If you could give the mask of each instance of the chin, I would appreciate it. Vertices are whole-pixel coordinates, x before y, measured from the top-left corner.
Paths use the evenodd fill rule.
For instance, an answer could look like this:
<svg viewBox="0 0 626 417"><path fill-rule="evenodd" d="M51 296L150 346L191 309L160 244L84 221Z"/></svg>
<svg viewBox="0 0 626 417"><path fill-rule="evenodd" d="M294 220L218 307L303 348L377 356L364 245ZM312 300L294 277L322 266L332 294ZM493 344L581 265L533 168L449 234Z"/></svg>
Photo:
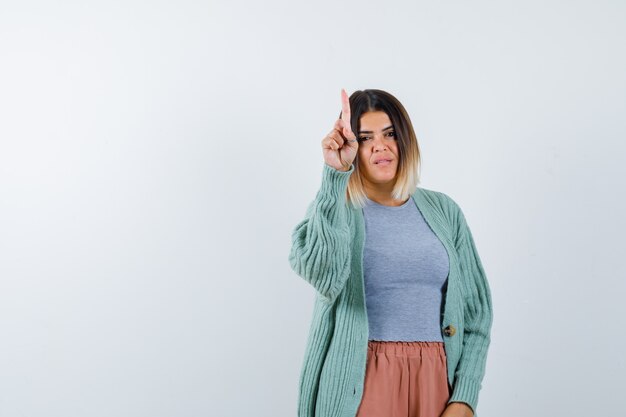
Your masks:
<svg viewBox="0 0 626 417"><path fill-rule="evenodd" d="M397 175L397 167L394 171L382 172L375 167L368 168L370 168L365 170L365 171L369 180L376 183L386 183L390 181L395 180Z"/></svg>
<svg viewBox="0 0 626 417"><path fill-rule="evenodd" d="M382 178L390 178L388 177L394 178L397 174L397 169L393 169L395 170L386 170L376 171L372 172L372 176Z"/></svg>
<svg viewBox="0 0 626 417"><path fill-rule="evenodd" d="M376 175L372 176L372 179L375 181L373 182L386 183L392 181L396 179L396 173L392 173L394 174L384 175Z"/></svg>

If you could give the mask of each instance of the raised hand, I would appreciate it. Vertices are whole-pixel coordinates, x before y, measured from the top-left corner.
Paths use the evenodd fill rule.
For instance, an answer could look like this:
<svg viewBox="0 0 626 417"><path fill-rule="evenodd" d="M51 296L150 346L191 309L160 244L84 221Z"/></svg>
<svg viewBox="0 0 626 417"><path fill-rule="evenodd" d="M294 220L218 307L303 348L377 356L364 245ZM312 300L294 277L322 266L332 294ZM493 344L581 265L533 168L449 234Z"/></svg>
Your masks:
<svg viewBox="0 0 626 417"><path fill-rule="evenodd" d="M322 146L325 163L330 166L338 170L344 171L348 171L358 152L358 142L355 135L352 131L350 122L351 116L349 98L345 90L341 90L342 107L341 118L336 121L332 130L322 141Z"/></svg>

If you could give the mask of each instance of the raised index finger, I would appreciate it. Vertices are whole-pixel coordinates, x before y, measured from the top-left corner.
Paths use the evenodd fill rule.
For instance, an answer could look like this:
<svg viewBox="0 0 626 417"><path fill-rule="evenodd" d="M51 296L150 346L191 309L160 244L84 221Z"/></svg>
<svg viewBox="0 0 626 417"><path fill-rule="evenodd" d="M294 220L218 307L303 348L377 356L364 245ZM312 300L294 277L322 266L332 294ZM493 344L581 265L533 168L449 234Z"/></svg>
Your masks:
<svg viewBox="0 0 626 417"><path fill-rule="evenodd" d="M351 112L350 107L349 98L345 90L342 88L341 92L342 100L342 115L341 117L343 121L344 121L346 126L350 126Z"/></svg>

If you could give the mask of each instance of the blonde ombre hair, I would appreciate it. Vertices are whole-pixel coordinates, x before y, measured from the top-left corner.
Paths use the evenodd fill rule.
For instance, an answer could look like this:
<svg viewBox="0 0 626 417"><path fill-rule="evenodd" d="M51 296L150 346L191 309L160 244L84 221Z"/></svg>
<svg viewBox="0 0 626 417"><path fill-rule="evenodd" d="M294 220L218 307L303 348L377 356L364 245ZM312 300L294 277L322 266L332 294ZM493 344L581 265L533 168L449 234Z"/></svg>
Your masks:
<svg viewBox="0 0 626 417"><path fill-rule="evenodd" d="M420 181L420 170L421 166L419 146L410 118L403 105L392 95L382 90L375 89L357 90L350 96L351 124L352 131L358 136L360 128L360 118L364 113L374 111L382 111L387 114L394 128L398 145L399 158L397 174L397 179L392 192L392 197L400 201L405 201L416 189ZM356 208L362 208L366 202L366 195L359 167L359 157L358 152L353 164L355 169L348 182L346 200Z"/></svg>

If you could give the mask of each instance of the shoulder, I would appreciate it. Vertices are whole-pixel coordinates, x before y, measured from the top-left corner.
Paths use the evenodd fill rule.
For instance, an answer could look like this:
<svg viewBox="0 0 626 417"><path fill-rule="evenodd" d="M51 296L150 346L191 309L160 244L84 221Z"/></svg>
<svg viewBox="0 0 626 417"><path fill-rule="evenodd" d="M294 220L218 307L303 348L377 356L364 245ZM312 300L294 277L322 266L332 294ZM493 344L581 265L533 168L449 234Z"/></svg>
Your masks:
<svg viewBox="0 0 626 417"><path fill-rule="evenodd" d="M454 216L461 212L461 208L454 199L444 192L426 188L421 187L417 187L416 192L421 194L423 196L432 204L436 206L445 214Z"/></svg>
<svg viewBox="0 0 626 417"><path fill-rule="evenodd" d="M448 194L441 191L420 187L417 187L416 194L418 194L439 212L451 230L454 241L458 239L460 232L465 228L465 218L462 210L459 204Z"/></svg>

